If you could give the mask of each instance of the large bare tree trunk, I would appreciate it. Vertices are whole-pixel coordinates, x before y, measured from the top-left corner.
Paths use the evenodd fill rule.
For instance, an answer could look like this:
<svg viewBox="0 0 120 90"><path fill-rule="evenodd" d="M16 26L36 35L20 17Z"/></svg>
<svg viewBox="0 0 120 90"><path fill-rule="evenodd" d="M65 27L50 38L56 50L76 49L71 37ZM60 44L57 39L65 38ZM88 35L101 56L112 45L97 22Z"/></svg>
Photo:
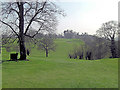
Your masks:
<svg viewBox="0 0 120 90"><path fill-rule="evenodd" d="M25 60L26 58L26 51L24 43L24 40L20 40L20 60Z"/></svg>
<svg viewBox="0 0 120 90"><path fill-rule="evenodd" d="M48 57L48 50L46 48L46 57Z"/></svg>
<svg viewBox="0 0 120 90"><path fill-rule="evenodd" d="M19 38L20 52L20 60L25 60L26 58L26 51L24 41L24 11L23 2L19 2L19 13L20 11L19 16L19 30L20 30L19 34Z"/></svg>
<svg viewBox="0 0 120 90"><path fill-rule="evenodd" d="M114 38L111 38L111 50L112 58L116 58L116 49L115 42Z"/></svg>

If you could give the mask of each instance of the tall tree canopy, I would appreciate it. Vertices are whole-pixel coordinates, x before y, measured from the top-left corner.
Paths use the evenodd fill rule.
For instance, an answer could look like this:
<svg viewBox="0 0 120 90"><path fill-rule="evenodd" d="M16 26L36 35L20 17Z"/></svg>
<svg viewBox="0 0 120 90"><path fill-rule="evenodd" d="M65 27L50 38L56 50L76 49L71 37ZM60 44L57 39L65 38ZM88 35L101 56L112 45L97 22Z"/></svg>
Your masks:
<svg viewBox="0 0 120 90"><path fill-rule="evenodd" d="M103 37L111 41L110 47L112 56L113 58L117 57L116 47L115 42L116 35L118 34L118 22L116 21L108 21L110 22L103 23L100 29L98 30L97 31L97 35L101 37Z"/></svg>
<svg viewBox="0 0 120 90"><path fill-rule="evenodd" d="M47 0L41 1L43 0L38 0L34 2L27 1L25 2L20 1L22 0L18 0L15 2L5 2L0 5L2 5L2 9L1 14L2 12L2 19L0 19L0 21L3 25L2 24L3 34L7 29L7 36L9 36L9 38L13 36L15 36L16 39L12 41L18 40L19 44L20 52L20 60L25 60L26 58L26 50L24 42L25 42L25 36L32 38L33 38L40 32L47 32L54 31L56 28L57 23L57 19L56 18L58 14L63 14L62 10L59 9L54 3ZM32 30L36 31L31 35L29 32Z"/></svg>

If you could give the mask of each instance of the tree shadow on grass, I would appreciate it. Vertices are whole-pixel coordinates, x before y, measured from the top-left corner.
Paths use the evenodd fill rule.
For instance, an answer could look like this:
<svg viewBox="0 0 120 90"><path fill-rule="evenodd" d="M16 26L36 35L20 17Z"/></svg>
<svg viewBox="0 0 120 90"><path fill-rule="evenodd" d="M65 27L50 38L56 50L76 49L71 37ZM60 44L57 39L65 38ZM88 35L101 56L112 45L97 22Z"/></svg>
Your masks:
<svg viewBox="0 0 120 90"><path fill-rule="evenodd" d="M14 62L25 61L30 61L28 59L24 60L16 59L18 60L0 60L0 64L2 64L4 62L12 62L10 61Z"/></svg>

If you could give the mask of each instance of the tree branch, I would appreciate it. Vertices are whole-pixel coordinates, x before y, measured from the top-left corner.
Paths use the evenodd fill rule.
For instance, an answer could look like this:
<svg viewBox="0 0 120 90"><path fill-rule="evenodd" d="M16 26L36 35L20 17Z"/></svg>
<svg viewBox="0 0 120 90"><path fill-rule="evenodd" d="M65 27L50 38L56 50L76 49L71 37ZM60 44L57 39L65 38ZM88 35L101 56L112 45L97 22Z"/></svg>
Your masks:
<svg viewBox="0 0 120 90"><path fill-rule="evenodd" d="M25 31L24 35L26 35L26 34L29 29L29 28L33 21L36 16L42 11L43 11L43 10L45 6L46 2L44 2L43 7L39 9L31 19Z"/></svg>
<svg viewBox="0 0 120 90"><path fill-rule="evenodd" d="M2 45L2 46L6 44L11 44L12 42L12 44L17 40L17 36L13 41L10 41L12 37L13 36L9 37L7 41L5 40L7 42L3 42ZM3 39L2 41L4 41Z"/></svg>
<svg viewBox="0 0 120 90"><path fill-rule="evenodd" d="M15 34L19 37L19 36L16 31L12 28L12 26L5 22L1 20L0 21L1 22L9 27Z"/></svg>
<svg viewBox="0 0 120 90"><path fill-rule="evenodd" d="M31 7L27 10L25 12L24 16L26 16L26 15L32 8L32 7L28 2L24 2L26 3Z"/></svg>
<svg viewBox="0 0 120 90"><path fill-rule="evenodd" d="M14 11L18 14L19 17L19 12L16 10L12 8L9 10Z"/></svg>
<svg viewBox="0 0 120 90"><path fill-rule="evenodd" d="M43 29L41 29L43 25L43 22L42 24L37 32L32 36L25 34L23 35L30 37L30 38L34 38L39 32L39 31Z"/></svg>

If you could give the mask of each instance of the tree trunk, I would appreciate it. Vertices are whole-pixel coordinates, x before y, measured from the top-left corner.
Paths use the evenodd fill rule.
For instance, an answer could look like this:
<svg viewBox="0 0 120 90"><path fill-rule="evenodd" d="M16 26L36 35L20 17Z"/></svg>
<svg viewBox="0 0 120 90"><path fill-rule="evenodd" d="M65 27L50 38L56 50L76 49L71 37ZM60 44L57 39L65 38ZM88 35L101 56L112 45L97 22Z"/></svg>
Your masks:
<svg viewBox="0 0 120 90"><path fill-rule="evenodd" d="M46 48L46 57L48 57L48 50Z"/></svg>
<svg viewBox="0 0 120 90"><path fill-rule="evenodd" d="M25 60L26 58L26 51L24 41L24 11L23 2L19 2L19 39L20 53L20 60Z"/></svg>
<svg viewBox="0 0 120 90"><path fill-rule="evenodd" d="M25 47L24 40L20 40L20 45L19 43L20 47L20 60L26 60L26 51Z"/></svg>
<svg viewBox="0 0 120 90"><path fill-rule="evenodd" d="M111 50L112 58L116 58L116 48L114 38L111 38L111 48L110 46Z"/></svg>

